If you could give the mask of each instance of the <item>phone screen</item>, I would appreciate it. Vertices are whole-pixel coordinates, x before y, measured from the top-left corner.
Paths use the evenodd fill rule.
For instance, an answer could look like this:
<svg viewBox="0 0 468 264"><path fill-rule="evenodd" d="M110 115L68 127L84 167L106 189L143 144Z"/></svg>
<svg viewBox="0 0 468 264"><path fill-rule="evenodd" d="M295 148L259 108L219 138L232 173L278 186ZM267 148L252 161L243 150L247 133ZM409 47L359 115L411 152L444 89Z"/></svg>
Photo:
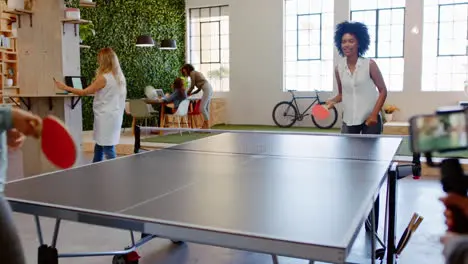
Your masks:
<svg viewBox="0 0 468 264"><path fill-rule="evenodd" d="M452 112L440 113L433 115L425 115L413 117L410 122L411 147L411 151L417 153L422 153L442 151L460 150L468 148L468 135L466 131L467 125L467 118L464 111L456 111Z"/></svg>

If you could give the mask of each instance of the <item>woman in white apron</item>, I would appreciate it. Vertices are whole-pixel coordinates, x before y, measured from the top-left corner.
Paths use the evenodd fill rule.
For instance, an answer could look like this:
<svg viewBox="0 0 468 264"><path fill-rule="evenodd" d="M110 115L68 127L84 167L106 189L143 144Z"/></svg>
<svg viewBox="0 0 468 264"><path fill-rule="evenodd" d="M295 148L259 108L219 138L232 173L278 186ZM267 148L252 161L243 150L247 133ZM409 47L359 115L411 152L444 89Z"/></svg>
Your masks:
<svg viewBox="0 0 468 264"><path fill-rule="evenodd" d="M94 121L94 135L95 145L93 162L98 162L103 160L104 156L108 159L112 159L116 157L115 147L119 142L124 113L126 96L127 92L126 85L126 81L116 54L111 48L104 48L99 52L98 57L99 67L96 72L96 77L92 84L84 89L77 89L67 86L60 82L56 81L57 88L82 96L95 94L93 103Z"/></svg>
<svg viewBox="0 0 468 264"><path fill-rule="evenodd" d="M213 95L213 89L211 85L201 72L195 71L194 67L190 64L186 64L181 68L181 72L184 77L190 77L191 82L190 83L190 87L187 93L188 96L199 93L201 91L203 91L200 107L201 112L204 118L204 122L202 128L207 130L209 127L209 123L210 113L209 108L211 99ZM192 92L196 86L197 90Z"/></svg>

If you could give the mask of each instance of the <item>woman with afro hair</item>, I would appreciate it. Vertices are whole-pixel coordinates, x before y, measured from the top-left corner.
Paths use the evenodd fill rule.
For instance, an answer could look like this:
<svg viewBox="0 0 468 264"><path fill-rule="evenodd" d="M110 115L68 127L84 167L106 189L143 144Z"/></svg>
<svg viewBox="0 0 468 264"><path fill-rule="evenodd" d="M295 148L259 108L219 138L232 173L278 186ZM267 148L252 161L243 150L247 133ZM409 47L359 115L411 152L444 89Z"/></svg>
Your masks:
<svg viewBox="0 0 468 264"><path fill-rule="evenodd" d="M338 94L333 98L328 101L329 107L333 107L335 104L342 103L343 107L343 122L341 130L342 133L357 134L381 134L383 129L383 122L380 113L387 96L387 89L379 68L374 60L363 57L369 48L370 38L368 31L367 26L359 22L350 22L346 21L337 25L334 38L335 45L339 53L342 57L335 68L335 73L338 89Z"/></svg>

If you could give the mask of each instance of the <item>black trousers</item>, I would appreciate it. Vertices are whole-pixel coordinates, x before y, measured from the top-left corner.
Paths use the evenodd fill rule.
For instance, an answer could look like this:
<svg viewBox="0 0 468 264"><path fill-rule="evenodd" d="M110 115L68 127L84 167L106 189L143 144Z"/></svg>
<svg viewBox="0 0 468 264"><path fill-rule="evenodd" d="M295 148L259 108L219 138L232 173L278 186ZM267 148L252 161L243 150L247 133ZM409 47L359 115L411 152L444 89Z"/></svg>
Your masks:
<svg viewBox="0 0 468 264"><path fill-rule="evenodd" d="M12 216L12 211L9 204L3 195L0 194L0 263L5 264L26 264L22 246L18 235L16 227L14 224Z"/></svg>

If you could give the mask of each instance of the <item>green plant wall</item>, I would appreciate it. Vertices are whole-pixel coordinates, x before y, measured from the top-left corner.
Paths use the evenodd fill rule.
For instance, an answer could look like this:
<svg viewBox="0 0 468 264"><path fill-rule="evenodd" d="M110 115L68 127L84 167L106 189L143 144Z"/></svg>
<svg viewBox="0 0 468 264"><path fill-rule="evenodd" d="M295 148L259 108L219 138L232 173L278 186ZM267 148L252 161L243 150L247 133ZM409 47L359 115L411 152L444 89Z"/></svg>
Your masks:
<svg viewBox="0 0 468 264"><path fill-rule="evenodd" d="M118 56L127 81L127 98L144 98L144 88L149 85L169 91L172 81L181 74L179 70L185 60L185 35L186 29L185 0L96 0L96 8L81 8L81 19L91 20L95 26L96 35L85 41L84 45L90 45L91 49L81 49L81 73L87 79L89 83L93 80L97 66L97 54L101 48L110 47L114 49ZM139 35L150 35L157 43L164 39L175 39L177 43L177 50L159 50L157 46L153 47L135 47L136 40ZM83 130L93 130L93 124L92 97L83 98ZM131 123L131 118L125 115L124 126L128 127Z"/></svg>

